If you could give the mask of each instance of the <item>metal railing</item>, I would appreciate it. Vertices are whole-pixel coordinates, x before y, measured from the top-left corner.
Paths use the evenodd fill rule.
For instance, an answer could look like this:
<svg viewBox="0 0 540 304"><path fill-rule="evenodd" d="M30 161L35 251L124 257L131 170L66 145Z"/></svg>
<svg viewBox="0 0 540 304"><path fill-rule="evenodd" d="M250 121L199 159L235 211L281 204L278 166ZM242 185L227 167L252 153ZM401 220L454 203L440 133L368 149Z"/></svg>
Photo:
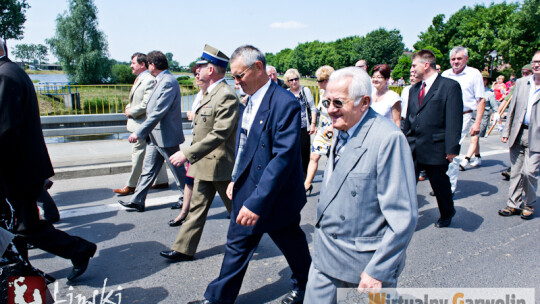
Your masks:
<svg viewBox="0 0 540 304"><path fill-rule="evenodd" d="M40 111L41 116L74 115L99 114L110 114L123 113L126 105L129 103L129 95L132 85L79 85L67 82L65 83L44 83L34 84L38 98ZM191 110L192 105L199 88L192 85L180 85L181 97L181 106L183 111ZM317 105L320 99L318 86L314 85L312 86L307 86L311 91ZM400 95L403 88L395 86L389 88Z"/></svg>

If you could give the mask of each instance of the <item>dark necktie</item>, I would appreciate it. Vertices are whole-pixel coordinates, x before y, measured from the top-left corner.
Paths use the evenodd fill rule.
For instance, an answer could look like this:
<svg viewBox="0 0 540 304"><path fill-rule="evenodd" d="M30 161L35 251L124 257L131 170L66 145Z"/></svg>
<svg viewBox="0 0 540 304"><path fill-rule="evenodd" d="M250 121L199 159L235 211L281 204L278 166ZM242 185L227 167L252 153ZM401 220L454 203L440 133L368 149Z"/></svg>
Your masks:
<svg viewBox="0 0 540 304"><path fill-rule="evenodd" d="M425 96L425 89L426 85L425 82L422 82L422 87L418 97L419 101L419 105L421 105Z"/></svg>
<svg viewBox="0 0 540 304"><path fill-rule="evenodd" d="M344 147L347 142L347 140L349 136L347 132L345 132L339 131L338 136L338 141L336 144L334 158L334 167L338 165L337 164L339 160L344 149Z"/></svg>

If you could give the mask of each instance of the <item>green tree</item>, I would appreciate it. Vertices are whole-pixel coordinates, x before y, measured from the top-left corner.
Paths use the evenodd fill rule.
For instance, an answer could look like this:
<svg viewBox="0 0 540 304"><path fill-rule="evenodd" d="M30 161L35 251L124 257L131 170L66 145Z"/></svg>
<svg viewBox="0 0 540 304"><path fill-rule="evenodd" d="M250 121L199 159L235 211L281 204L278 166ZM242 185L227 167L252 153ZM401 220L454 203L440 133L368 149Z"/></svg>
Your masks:
<svg viewBox="0 0 540 304"><path fill-rule="evenodd" d="M23 38L23 34L24 24L26 20L26 16L25 15L26 11L30 6L28 5L26 0L0 0L0 38L7 39L19 39Z"/></svg>
<svg viewBox="0 0 540 304"><path fill-rule="evenodd" d="M394 68L391 75L393 79L397 80L398 79L402 77L407 81L409 79L411 66L412 64L411 55L403 54L398 60L398 62Z"/></svg>
<svg viewBox="0 0 540 304"><path fill-rule="evenodd" d="M525 0L520 9L513 14L499 32L499 38L495 44L495 48L506 62L510 64L516 70L520 70L523 65L529 63L535 51L540 49L540 23L540 0Z"/></svg>
<svg viewBox="0 0 540 304"><path fill-rule="evenodd" d="M179 64L177 61L173 60L173 55L171 52L167 52L165 55L168 61L169 66L169 70L174 71L178 71L180 68Z"/></svg>
<svg viewBox="0 0 540 304"><path fill-rule="evenodd" d="M31 62L33 58L34 49L34 45L28 44L17 44L19 45L15 45L12 49L12 53L14 57L20 60L25 65Z"/></svg>
<svg viewBox="0 0 540 304"><path fill-rule="evenodd" d="M60 61L70 80L82 84L88 84L103 83L107 81L110 76L111 70L111 66L108 58L108 48L104 33L98 29L97 14L97 9L92 0L69 0L69 6L68 11L57 17L56 33L54 37L47 40L52 52Z"/></svg>
<svg viewBox="0 0 540 304"><path fill-rule="evenodd" d="M130 66L126 64L114 64L111 69L111 83L120 84L132 84L135 80L136 76L132 73Z"/></svg>
<svg viewBox="0 0 540 304"><path fill-rule="evenodd" d="M358 41L354 46L354 50L358 55L358 59L362 59L366 60L369 67L373 67L374 65L387 63L390 67L394 67L398 62L399 57L403 54L405 48L402 37L399 30L395 29L389 31L383 28L380 28L369 33Z"/></svg>

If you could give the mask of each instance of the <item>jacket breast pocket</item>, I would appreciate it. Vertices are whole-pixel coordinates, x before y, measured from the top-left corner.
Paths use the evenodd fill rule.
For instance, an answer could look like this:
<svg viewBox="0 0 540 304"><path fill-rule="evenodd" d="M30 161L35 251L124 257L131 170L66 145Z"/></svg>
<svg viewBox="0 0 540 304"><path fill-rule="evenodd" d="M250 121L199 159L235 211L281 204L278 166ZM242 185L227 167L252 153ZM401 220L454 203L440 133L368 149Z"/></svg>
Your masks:
<svg viewBox="0 0 540 304"><path fill-rule="evenodd" d="M199 112L200 120L199 118L199 123L205 126L213 126L214 122L214 114L212 108L202 108Z"/></svg>

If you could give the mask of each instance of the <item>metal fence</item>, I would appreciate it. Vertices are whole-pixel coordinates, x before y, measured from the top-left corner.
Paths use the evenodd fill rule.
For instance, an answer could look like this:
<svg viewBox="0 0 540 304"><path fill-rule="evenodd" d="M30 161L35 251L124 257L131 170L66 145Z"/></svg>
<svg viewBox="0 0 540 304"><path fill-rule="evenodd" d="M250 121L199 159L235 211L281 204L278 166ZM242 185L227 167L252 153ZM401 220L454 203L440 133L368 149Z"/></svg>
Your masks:
<svg viewBox="0 0 540 304"><path fill-rule="evenodd" d="M74 115L97 114L108 114L123 113L125 107L129 102L129 95L132 85L80 85L65 82L67 83L44 83L34 84L38 97L41 116ZM199 90L198 87L191 85L180 85L181 97L181 106L183 111L191 110L194 99ZM307 86L311 91L317 105L320 99L318 86ZM403 88L401 87L389 87L400 95Z"/></svg>

